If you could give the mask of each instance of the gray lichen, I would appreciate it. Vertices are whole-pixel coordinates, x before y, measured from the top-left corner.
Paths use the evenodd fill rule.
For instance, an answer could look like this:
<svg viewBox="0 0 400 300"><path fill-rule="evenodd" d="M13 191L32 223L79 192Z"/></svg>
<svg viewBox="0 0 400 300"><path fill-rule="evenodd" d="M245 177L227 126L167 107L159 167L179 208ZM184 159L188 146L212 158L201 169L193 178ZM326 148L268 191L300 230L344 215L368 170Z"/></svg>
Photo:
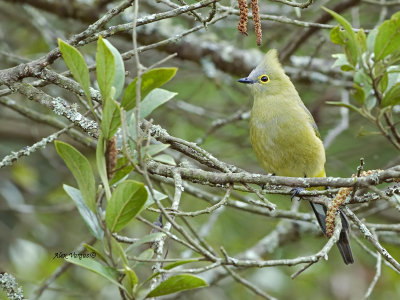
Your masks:
<svg viewBox="0 0 400 300"><path fill-rule="evenodd" d="M76 104L70 104L63 99L57 96L51 103L53 111L57 114L65 117L72 122L87 132L92 136L96 138L96 132L98 129L98 124L94 121L87 118L77 111L78 107Z"/></svg>
<svg viewBox="0 0 400 300"><path fill-rule="evenodd" d="M1 274L0 272L0 285L3 290L7 293L7 297L12 300L20 300L24 299L23 291L21 287L19 287L15 279L15 277L7 273L6 273Z"/></svg>

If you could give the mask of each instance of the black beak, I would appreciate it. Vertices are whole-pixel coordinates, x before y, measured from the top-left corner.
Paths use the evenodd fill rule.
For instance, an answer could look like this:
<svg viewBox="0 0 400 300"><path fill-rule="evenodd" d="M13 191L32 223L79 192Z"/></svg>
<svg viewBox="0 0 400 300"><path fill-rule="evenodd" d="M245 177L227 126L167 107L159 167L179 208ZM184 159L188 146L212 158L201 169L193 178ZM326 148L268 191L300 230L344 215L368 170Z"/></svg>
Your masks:
<svg viewBox="0 0 400 300"><path fill-rule="evenodd" d="M246 84L253 84L254 82L253 80L247 77L243 78L242 78L238 80L238 82Z"/></svg>

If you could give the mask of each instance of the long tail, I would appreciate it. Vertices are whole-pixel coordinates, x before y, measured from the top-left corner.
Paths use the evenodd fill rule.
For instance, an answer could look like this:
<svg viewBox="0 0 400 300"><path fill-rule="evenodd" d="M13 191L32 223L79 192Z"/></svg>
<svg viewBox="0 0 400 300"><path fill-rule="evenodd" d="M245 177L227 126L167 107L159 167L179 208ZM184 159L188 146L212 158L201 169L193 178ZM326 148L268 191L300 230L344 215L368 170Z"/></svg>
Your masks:
<svg viewBox="0 0 400 300"><path fill-rule="evenodd" d="M340 233L339 239L336 244L337 244L340 253L342 257L345 264L351 264L355 262L353 257L349 239L349 232L350 226L348 221L346 217L343 212L339 210L340 215L342 224L342 229ZM323 205L310 202L312 208L319 224L324 234L326 234L326 225L325 221L326 215L326 209Z"/></svg>

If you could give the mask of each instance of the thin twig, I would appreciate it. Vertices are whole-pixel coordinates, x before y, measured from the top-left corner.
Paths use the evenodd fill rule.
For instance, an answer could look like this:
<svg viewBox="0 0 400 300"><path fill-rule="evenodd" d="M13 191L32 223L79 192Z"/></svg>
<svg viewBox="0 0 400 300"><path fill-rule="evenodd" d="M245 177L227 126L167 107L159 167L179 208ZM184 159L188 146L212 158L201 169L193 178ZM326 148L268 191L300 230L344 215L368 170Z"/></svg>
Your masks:
<svg viewBox="0 0 400 300"><path fill-rule="evenodd" d="M327 257L328 253L334 244L339 240L339 236L342 228L342 226L339 215L336 215L335 222L335 227L333 235L330 237L328 241L320 252L316 255L318 259L316 261L312 261L308 264L301 268L300 270L290 276L293 280L295 278L315 263L319 261L319 259L323 257L327 259Z"/></svg>
<svg viewBox="0 0 400 300"><path fill-rule="evenodd" d="M367 291L364 296L364 299L368 299L372 293L373 290L375 286L381 275L382 259L382 257L380 253L377 253L376 268L376 272L374 277L369 286Z"/></svg>
<svg viewBox="0 0 400 300"><path fill-rule="evenodd" d="M308 8L313 2L313 0L308 0L305 2L301 3L283 0L271 0L274 2L278 2L289 6L296 7L303 9Z"/></svg>
<svg viewBox="0 0 400 300"><path fill-rule="evenodd" d="M173 177L175 185L175 191L171 207L172 210L178 209L181 199L183 187L182 186L182 179L179 173L175 172ZM155 249L156 259L161 259L163 256L165 240L166 240L166 236L164 236L157 240L154 244ZM153 272L159 272L159 271L162 267L162 263L158 262L153 266ZM163 227L165 231L170 231L172 226L171 222L167 222ZM155 278L154 279L152 285L152 287L154 287L159 283L159 279ZM175 217L171 216L171 220Z"/></svg>
<svg viewBox="0 0 400 300"><path fill-rule="evenodd" d="M44 148L45 147L50 143L51 143L55 140L62 134L74 126L74 124L70 124L64 128L59 131L48 136L42 139L31 146L27 146L20 150L4 157L0 162L0 168L2 168L6 166L9 166L16 162L20 157L28 156L40 149Z"/></svg>
<svg viewBox="0 0 400 300"><path fill-rule="evenodd" d="M383 257L386 261L387 261L398 271L400 271L400 265L389 253L375 238L371 232L358 218L348 207L344 207L343 210L348 218L350 218L364 236L375 248Z"/></svg>

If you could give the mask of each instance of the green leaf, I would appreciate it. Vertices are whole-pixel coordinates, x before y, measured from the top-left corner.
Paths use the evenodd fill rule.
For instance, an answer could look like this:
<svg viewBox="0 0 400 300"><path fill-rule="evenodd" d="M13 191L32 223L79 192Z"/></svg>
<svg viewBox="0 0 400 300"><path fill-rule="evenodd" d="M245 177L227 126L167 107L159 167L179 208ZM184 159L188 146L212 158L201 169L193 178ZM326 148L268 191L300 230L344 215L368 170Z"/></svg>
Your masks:
<svg viewBox="0 0 400 300"><path fill-rule="evenodd" d="M182 274L173 276L162 282L147 295L147 298L161 296L170 294L178 292L185 290L193 289L207 286L207 284L204 280L199 277L189 274Z"/></svg>
<svg viewBox="0 0 400 300"><path fill-rule="evenodd" d="M386 20L379 26L375 41L374 51L375 55L375 59L378 60L382 59L396 50L400 47L400 11L391 16L391 20Z"/></svg>
<svg viewBox="0 0 400 300"><path fill-rule="evenodd" d="M164 270L169 270L182 265L185 264L195 262L199 262L199 259L186 259L188 260L183 260L175 262L174 262L163 267ZM154 278L155 277L160 275L162 273L160 272L155 272L144 281L147 282Z"/></svg>
<svg viewBox="0 0 400 300"><path fill-rule="evenodd" d="M371 111L376 105L377 101L375 95L373 95L369 94L366 98L364 104L365 108L369 111Z"/></svg>
<svg viewBox="0 0 400 300"><path fill-rule="evenodd" d="M74 202L80 214L87 225L93 236L100 240L104 238L104 232L100 226L98 220L96 216L89 208L84 201L82 195L81 191L73 187L64 184L63 187L66 192Z"/></svg>
<svg viewBox="0 0 400 300"><path fill-rule="evenodd" d="M149 248L145 250L138 256L140 260L147 260L152 259L152 258L154 255L154 250L150 248Z"/></svg>
<svg viewBox="0 0 400 300"><path fill-rule="evenodd" d="M96 273L101 276L108 280L114 284L123 288L121 284L118 281L118 274L116 270L107 266L105 266L102 264L94 260L89 258L79 259L78 257L74 257L68 256L65 260L68 262L82 267Z"/></svg>
<svg viewBox="0 0 400 300"><path fill-rule="evenodd" d="M125 265L124 266L124 271L126 276L124 278L123 283L126 289L131 297L133 295L133 291L134 287L138 284L139 281L137 276L136 274L129 266Z"/></svg>
<svg viewBox="0 0 400 300"><path fill-rule="evenodd" d="M156 88L160 87L166 83L174 77L176 73L177 69L175 68L157 68L149 71L144 74L141 79L141 99L144 99L147 95L149 93ZM121 102L121 106L127 111L133 109L136 105L136 86L137 78L135 78L126 88Z"/></svg>
<svg viewBox="0 0 400 300"><path fill-rule="evenodd" d="M164 144L160 143L158 144L152 144L143 148L143 152L142 155L147 155L150 157L151 157L156 154L163 151L169 147L171 146L168 144Z"/></svg>
<svg viewBox="0 0 400 300"><path fill-rule="evenodd" d="M148 248L138 255L139 260L144 260L144 261L152 259L154 255L154 250L152 248ZM132 266L133 267L138 267L144 264L144 262L139 261L135 261Z"/></svg>
<svg viewBox="0 0 400 300"><path fill-rule="evenodd" d="M145 204L142 209L142 210L148 207L153 204L154 204L155 201L152 196L146 185L146 189L148 192L148 198ZM164 194L154 189L153 190L153 194L157 201L160 201L167 198L167 195Z"/></svg>
<svg viewBox="0 0 400 300"><path fill-rule="evenodd" d="M128 260L124 248L120 242L113 238L112 241L112 251L115 256L116 257L118 258L116 262L119 263L121 260L123 264L128 265Z"/></svg>
<svg viewBox="0 0 400 300"><path fill-rule="evenodd" d="M150 115L155 109L172 99L178 93L171 92L164 89L161 89L157 88L153 90L144 98L144 99L140 106L140 118L143 119Z"/></svg>
<svg viewBox="0 0 400 300"><path fill-rule="evenodd" d="M113 99L112 98L108 98L104 100L104 105L101 126L102 132L107 141L108 140L111 139L117 131L121 124L120 112L120 108L118 103Z"/></svg>
<svg viewBox="0 0 400 300"><path fill-rule="evenodd" d="M364 89L360 86L358 84L354 83L353 87L354 85L355 90L352 94L356 101L361 105L363 105L365 100L365 94Z"/></svg>
<svg viewBox="0 0 400 300"><path fill-rule="evenodd" d="M378 28L375 28L369 32L367 38L367 47L369 52L372 53L374 52L375 43L376 37L378 33Z"/></svg>
<svg viewBox="0 0 400 300"><path fill-rule="evenodd" d="M355 83L363 87L370 89L371 85L372 85L371 80L371 78L365 73L363 69L359 69L354 75L354 79L353 77L354 83Z"/></svg>
<svg viewBox="0 0 400 300"><path fill-rule="evenodd" d="M387 68L388 78L388 84L387 89L389 89L397 83L400 82L400 66L391 66Z"/></svg>
<svg viewBox="0 0 400 300"><path fill-rule="evenodd" d="M343 65L339 68L341 68L341 70L345 72L351 71L355 70L353 69L355 68L349 65Z"/></svg>
<svg viewBox="0 0 400 300"><path fill-rule="evenodd" d="M336 26L330 31L330 35L331 41L335 44L341 45L345 45L346 38L341 29L340 26Z"/></svg>
<svg viewBox="0 0 400 300"><path fill-rule="evenodd" d="M100 35L97 44L96 63L96 67L97 79L99 87L103 100L104 101L109 98L112 98L112 87L114 82L116 67L114 56L111 50L107 46L102 37Z"/></svg>
<svg viewBox="0 0 400 300"><path fill-rule="evenodd" d="M137 78L135 78L125 89L121 103L121 107L122 107L127 111L131 110L132 109L136 106L136 96L137 98L136 92ZM143 98L143 88L140 96Z"/></svg>
<svg viewBox="0 0 400 300"><path fill-rule="evenodd" d="M366 52L367 50L367 42L366 35L363 29L361 28L356 34L356 38L358 46L359 46L361 52Z"/></svg>
<svg viewBox="0 0 400 300"><path fill-rule="evenodd" d="M382 100L381 106L384 107L389 106L393 106L399 104L400 104L400 82L398 82L390 88L390 90L386 92Z"/></svg>
<svg viewBox="0 0 400 300"><path fill-rule="evenodd" d="M343 65L348 65L349 63L345 54L339 53L334 53L336 54L332 54L332 57L336 59L333 65L332 64L332 68L339 66L339 67Z"/></svg>
<svg viewBox="0 0 400 300"><path fill-rule="evenodd" d="M171 99L177 94L166 90L156 88L147 95L144 99L140 105L140 119L146 118L150 114L158 107ZM129 114L128 127L128 131L132 139L136 140L136 121L135 114L131 111Z"/></svg>
<svg viewBox="0 0 400 300"><path fill-rule="evenodd" d="M66 43L60 39L58 39L58 44L63 58L67 66L74 78L81 86L89 102L91 102L90 85L90 80L89 71L86 63L81 53L74 47Z"/></svg>
<svg viewBox="0 0 400 300"><path fill-rule="evenodd" d="M358 55L357 44L348 42L346 46L344 47L344 51L350 62L352 66L356 66L357 65Z"/></svg>
<svg viewBox="0 0 400 300"><path fill-rule="evenodd" d="M115 77L113 83L114 88L115 86L115 99L117 99L121 93L123 89L125 81L125 70L123 60L121 55L117 49L107 40L103 38L103 41L108 48L112 53L114 57L115 67Z"/></svg>
<svg viewBox="0 0 400 300"><path fill-rule="evenodd" d="M188 259L174 262L163 267L163 269L168 270L170 270L176 267L180 266L184 264L195 262L199 262L199 259L195 258L196 259Z"/></svg>
<svg viewBox="0 0 400 300"><path fill-rule="evenodd" d="M106 195L107 200L109 200L111 196L111 192L108 180L106 166L105 154L106 148L106 141L104 138L102 133L101 133L98 139L96 150L96 159L97 167Z"/></svg>
<svg viewBox="0 0 400 300"><path fill-rule="evenodd" d="M115 184L129 174L134 168L130 163L126 157L120 157L122 158L118 158L115 170L118 170L114 175L112 179L111 179L109 183L110 185L111 186Z"/></svg>
<svg viewBox="0 0 400 300"><path fill-rule="evenodd" d="M325 103L329 105L336 106L345 107L356 112L360 113L360 111L356 106L349 104L341 102L336 102L328 101Z"/></svg>
<svg viewBox="0 0 400 300"><path fill-rule="evenodd" d="M131 110L132 111L128 112L128 118L127 122L128 132L131 138L131 139L128 140L129 145L131 149L136 149L136 138L137 140L136 132L136 124L135 111ZM135 154L135 160L137 157L136 156Z"/></svg>
<svg viewBox="0 0 400 300"><path fill-rule="evenodd" d="M96 254L96 258L97 257L106 263L107 263L107 259L106 258L101 251L97 249L91 245L84 243L83 245L85 249L89 252L92 252Z"/></svg>
<svg viewBox="0 0 400 300"><path fill-rule="evenodd" d="M380 136L381 134L381 132L377 131L368 131L363 127L362 126L357 134L357 137L368 136Z"/></svg>
<svg viewBox="0 0 400 300"><path fill-rule="evenodd" d="M343 35L339 38L344 41L342 41L345 53L346 53L348 60L353 67L357 64L358 57L360 50L360 48L358 47L356 35L353 30L351 24L344 18L335 12L324 7L321 7L330 14L341 24L345 31ZM339 35L342 33L338 31L338 30L334 28L335 32Z"/></svg>
<svg viewBox="0 0 400 300"><path fill-rule="evenodd" d="M387 69L387 67L383 61L378 61L374 63L373 72L375 78L379 78L383 76ZM370 77L369 75L368 77Z"/></svg>
<svg viewBox="0 0 400 300"><path fill-rule="evenodd" d="M392 54L388 57L387 62L387 64L385 60L386 65L391 66L398 65L400 62L400 48L398 49L391 53Z"/></svg>
<svg viewBox="0 0 400 300"><path fill-rule="evenodd" d="M174 166L176 166L176 164L172 156L171 156L167 154L161 154L154 157L152 158L156 161L166 164Z"/></svg>
<svg viewBox="0 0 400 300"><path fill-rule="evenodd" d="M95 181L91 166L87 158L84 156L76 149L72 146L66 143L58 141L55 141L55 146L57 151L60 156L64 161L70 170L78 184L79 190L81 191L83 199L88 207L94 212L96 211L96 206L95 199L96 195L95 186Z"/></svg>
<svg viewBox="0 0 400 300"><path fill-rule="evenodd" d="M388 86L389 77L387 72L385 72L379 82L379 91L382 93L384 93L386 90Z"/></svg>
<svg viewBox="0 0 400 300"><path fill-rule="evenodd" d="M332 57L336 58L336 60L332 66L332 68L339 66L343 71L351 71L355 69L350 65L350 64L347 59L347 57L346 55L341 53L336 53L338 54L332 54Z"/></svg>
<svg viewBox="0 0 400 300"><path fill-rule="evenodd" d="M331 10L324 7L322 7L325 11L332 15L343 27L345 31L349 34L349 36L355 39L355 34L350 23L343 17L335 12Z"/></svg>
<svg viewBox="0 0 400 300"><path fill-rule="evenodd" d="M158 107L171 99L177 94L163 89L156 88L148 94L142 102L140 108L140 119L146 118L149 115ZM130 113L130 119L128 123L128 129L131 137L136 141L136 130L135 113Z"/></svg>
<svg viewBox="0 0 400 300"><path fill-rule="evenodd" d="M148 197L147 191L142 183L131 180L127 180L118 185L113 193L108 203L106 210L106 222L109 229L113 232L117 232L125 226L138 214L145 203Z"/></svg>

